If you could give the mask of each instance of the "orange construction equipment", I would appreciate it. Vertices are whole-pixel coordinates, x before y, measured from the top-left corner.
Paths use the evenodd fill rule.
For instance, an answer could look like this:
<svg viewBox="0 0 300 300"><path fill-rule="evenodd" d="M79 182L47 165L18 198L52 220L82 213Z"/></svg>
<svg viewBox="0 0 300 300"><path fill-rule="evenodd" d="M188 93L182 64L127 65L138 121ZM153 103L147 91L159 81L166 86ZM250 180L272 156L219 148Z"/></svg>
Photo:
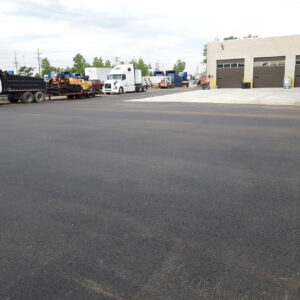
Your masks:
<svg viewBox="0 0 300 300"><path fill-rule="evenodd" d="M159 84L159 87L162 88L170 88L174 87L174 86L170 80L166 78L164 80L163 78Z"/></svg>
<svg viewBox="0 0 300 300"><path fill-rule="evenodd" d="M209 79L207 75L204 75L200 77L200 85L202 89L209 89L210 87L210 83Z"/></svg>

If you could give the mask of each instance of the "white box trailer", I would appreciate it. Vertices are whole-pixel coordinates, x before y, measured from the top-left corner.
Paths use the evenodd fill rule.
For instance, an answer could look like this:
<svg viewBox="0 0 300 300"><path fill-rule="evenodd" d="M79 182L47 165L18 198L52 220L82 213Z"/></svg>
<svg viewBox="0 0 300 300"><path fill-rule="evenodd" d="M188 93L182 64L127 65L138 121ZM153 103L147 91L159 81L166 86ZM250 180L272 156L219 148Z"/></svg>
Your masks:
<svg viewBox="0 0 300 300"><path fill-rule="evenodd" d="M142 74L141 70L135 68L134 64L122 64L112 68L114 69L110 72L108 80L106 80L103 88L103 92L107 94L115 93L116 94L120 93L120 94L128 92L146 92L147 86L143 84L142 78Z"/></svg>
<svg viewBox="0 0 300 300"><path fill-rule="evenodd" d="M114 68L101 68L92 67L88 68L85 68L85 75L88 76L89 76L89 80L100 80L104 82L105 81L108 79L107 77L113 69Z"/></svg>

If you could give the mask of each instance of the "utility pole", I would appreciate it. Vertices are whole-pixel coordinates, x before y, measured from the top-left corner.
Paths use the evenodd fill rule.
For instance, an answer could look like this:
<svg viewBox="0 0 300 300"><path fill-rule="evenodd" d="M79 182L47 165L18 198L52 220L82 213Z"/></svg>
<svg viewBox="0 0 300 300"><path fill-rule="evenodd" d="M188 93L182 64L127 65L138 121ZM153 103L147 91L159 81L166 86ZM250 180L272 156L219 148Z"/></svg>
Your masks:
<svg viewBox="0 0 300 300"><path fill-rule="evenodd" d="M160 71L160 69L159 60L154 64L156 65L155 70L156 71Z"/></svg>
<svg viewBox="0 0 300 300"><path fill-rule="evenodd" d="M39 75L41 75L41 69L40 71L41 67L41 56L42 52L41 54L38 48L37 50L37 57L36 57L38 61L38 65Z"/></svg>
<svg viewBox="0 0 300 300"><path fill-rule="evenodd" d="M19 64L17 60L17 55L15 50L14 55L14 63L16 71L16 75L18 72L18 66Z"/></svg>
<svg viewBox="0 0 300 300"><path fill-rule="evenodd" d="M115 63L115 65L118 65L119 61L119 58L121 57L114 57Z"/></svg>

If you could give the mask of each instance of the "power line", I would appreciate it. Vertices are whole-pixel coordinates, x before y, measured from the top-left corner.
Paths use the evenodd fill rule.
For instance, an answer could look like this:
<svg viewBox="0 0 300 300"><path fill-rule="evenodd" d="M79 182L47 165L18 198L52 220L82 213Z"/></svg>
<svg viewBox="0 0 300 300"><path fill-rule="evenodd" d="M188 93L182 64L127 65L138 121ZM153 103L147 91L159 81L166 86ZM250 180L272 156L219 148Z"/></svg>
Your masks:
<svg viewBox="0 0 300 300"><path fill-rule="evenodd" d="M115 61L115 65L117 66L119 62L120 57L113 57Z"/></svg>

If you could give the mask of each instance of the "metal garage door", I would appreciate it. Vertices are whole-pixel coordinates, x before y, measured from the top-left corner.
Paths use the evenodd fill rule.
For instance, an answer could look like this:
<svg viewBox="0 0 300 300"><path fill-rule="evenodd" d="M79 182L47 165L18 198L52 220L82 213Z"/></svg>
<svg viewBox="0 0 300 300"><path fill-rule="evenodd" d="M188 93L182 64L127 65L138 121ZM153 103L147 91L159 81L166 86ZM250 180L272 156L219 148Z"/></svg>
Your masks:
<svg viewBox="0 0 300 300"><path fill-rule="evenodd" d="M241 88L244 76L244 59L236 59L232 60L218 60L217 63L217 87L220 88Z"/></svg>
<svg viewBox="0 0 300 300"><path fill-rule="evenodd" d="M300 55L296 57L296 61L295 76L295 81L294 86L296 87L300 87Z"/></svg>
<svg viewBox="0 0 300 300"><path fill-rule="evenodd" d="M257 88L272 87L283 87L284 74L285 70L285 57L266 57L262 58L254 58L254 69L253 76L254 78L253 83L253 87Z"/></svg>

